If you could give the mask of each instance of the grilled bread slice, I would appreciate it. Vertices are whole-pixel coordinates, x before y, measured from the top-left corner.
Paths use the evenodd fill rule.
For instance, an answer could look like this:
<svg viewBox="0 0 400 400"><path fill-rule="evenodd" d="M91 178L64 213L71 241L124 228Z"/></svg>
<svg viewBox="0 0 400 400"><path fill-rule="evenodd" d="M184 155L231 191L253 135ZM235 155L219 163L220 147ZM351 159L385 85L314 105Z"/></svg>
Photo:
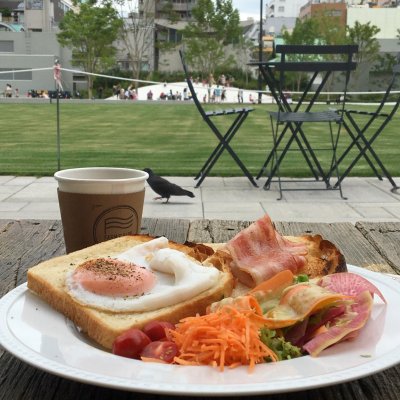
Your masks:
<svg viewBox="0 0 400 400"><path fill-rule="evenodd" d="M205 245L189 243L181 244L169 241L169 247L182 252L203 264L204 268L217 268L220 272L218 282L212 287L187 300L171 306L161 308L153 311L139 312L117 312L107 311L81 304L68 294L66 287L66 277L78 266L88 260L105 257L114 257L135 246L155 238L145 235L134 235L121 237L43 262L28 270L28 288L34 292L48 303L52 307L63 314L72 321L93 340L105 348L110 350L116 337L132 327L141 328L149 321L156 320L168 321L174 323L185 317L205 312L208 305L231 295L234 281L229 268L230 256L224 252L216 251Z"/></svg>

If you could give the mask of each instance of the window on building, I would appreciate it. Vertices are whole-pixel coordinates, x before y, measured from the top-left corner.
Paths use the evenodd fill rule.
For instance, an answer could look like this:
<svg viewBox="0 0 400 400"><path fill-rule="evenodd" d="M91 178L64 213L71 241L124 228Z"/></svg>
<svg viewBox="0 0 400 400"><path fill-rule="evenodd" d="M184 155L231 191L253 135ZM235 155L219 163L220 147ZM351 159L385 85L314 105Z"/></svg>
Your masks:
<svg viewBox="0 0 400 400"><path fill-rule="evenodd" d="M342 15L342 11L338 10L329 10L325 12L325 15L335 17L340 17Z"/></svg>
<svg viewBox="0 0 400 400"><path fill-rule="evenodd" d="M0 40L0 53L14 53L14 41L12 40Z"/></svg>
<svg viewBox="0 0 400 400"><path fill-rule="evenodd" d="M13 73L0 73L0 81L9 81L13 80ZM0 68L0 72L4 71L8 71L11 69L5 68Z"/></svg>
<svg viewBox="0 0 400 400"><path fill-rule="evenodd" d="M85 82L87 81L87 77L84 75L73 75L73 81L76 82Z"/></svg>
<svg viewBox="0 0 400 400"><path fill-rule="evenodd" d="M43 8L43 0L28 0L25 2L25 6L27 10L42 10Z"/></svg>
<svg viewBox="0 0 400 400"><path fill-rule="evenodd" d="M279 6L278 8L278 12L284 12L285 9L284 6Z"/></svg>
<svg viewBox="0 0 400 400"><path fill-rule="evenodd" d="M18 72L17 73L18 69L15 69L14 72L14 80L32 80L32 71L28 71Z"/></svg>
<svg viewBox="0 0 400 400"><path fill-rule="evenodd" d="M18 72L19 69L15 68L0 68L0 72L3 71L13 71L5 74L1 73L0 76L0 80L4 81L5 80L9 81L18 80L24 80L31 81L32 79L32 71L30 71Z"/></svg>
<svg viewBox="0 0 400 400"><path fill-rule="evenodd" d="M182 41L182 34L178 31L174 29L169 29L169 36L168 41L172 43L178 43Z"/></svg>
<svg viewBox="0 0 400 400"><path fill-rule="evenodd" d="M14 52L14 41L10 40L0 40L0 52L5 52L10 53Z"/></svg>

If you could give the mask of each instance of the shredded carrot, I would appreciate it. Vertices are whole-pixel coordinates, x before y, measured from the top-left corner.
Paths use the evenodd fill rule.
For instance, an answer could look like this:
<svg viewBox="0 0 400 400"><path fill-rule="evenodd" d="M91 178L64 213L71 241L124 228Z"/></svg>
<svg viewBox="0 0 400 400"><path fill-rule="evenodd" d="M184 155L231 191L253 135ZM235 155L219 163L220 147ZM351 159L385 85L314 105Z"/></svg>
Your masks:
<svg viewBox="0 0 400 400"><path fill-rule="evenodd" d="M216 367L223 371L225 367L233 368L242 365L248 365L251 373L257 363L263 363L266 356L274 361L278 360L276 354L259 339L259 330L263 325L262 318L259 314L260 311L250 308L251 298L248 302L243 301L243 307L232 305L224 305L214 312L203 316L188 317L178 323L175 330L168 330L169 339L176 343L180 352L174 361L182 365L208 365Z"/></svg>

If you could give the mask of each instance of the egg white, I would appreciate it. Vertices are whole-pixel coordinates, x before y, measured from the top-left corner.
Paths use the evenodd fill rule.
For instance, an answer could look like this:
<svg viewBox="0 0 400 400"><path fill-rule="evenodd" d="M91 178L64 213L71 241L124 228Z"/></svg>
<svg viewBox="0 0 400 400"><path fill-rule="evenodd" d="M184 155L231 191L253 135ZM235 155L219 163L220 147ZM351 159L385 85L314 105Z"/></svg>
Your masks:
<svg viewBox="0 0 400 400"><path fill-rule="evenodd" d="M156 275L156 284L149 292L139 296L125 296L121 297L96 294L83 288L81 284L75 281L73 277L73 272L67 276L66 283L68 293L79 303L100 309L115 312L143 312L155 310L185 301L199 294L215 285L219 278L220 273L216 268L203 266L191 259L182 252L168 248L168 239L161 237L131 248L116 256L117 259L130 262L149 269Z"/></svg>

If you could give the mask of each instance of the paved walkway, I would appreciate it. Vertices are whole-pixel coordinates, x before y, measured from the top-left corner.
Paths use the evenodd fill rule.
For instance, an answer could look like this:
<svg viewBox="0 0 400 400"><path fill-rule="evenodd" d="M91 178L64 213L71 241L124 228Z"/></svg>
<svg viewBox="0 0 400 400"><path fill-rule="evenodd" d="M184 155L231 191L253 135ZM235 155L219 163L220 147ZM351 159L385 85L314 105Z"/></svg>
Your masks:
<svg viewBox="0 0 400 400"><path fill-rule="evenodd" d="M155 194L150 188L146 188L144 211L144 217L199 219L204 218L216 219L255 220L267 212L275 221L336 222L376 221L400 221L400 196L390 192L391 186L387 181L380 181L376 178L347 178L342 186L346 200L341 199L338 191L308 191L284 192L284 198L278 202L278 191L275 186L268 191L252 186L245 177L219 178L207 177L199 189L194 189L194 180L190 177L168 177L169 180L194 192L196 198L182 197L173 197L168 204L153 200ZM40 178L30 177L0 176L0 219L60 219L56 190L57 185L53 177L44 177ZM400 183L400 178L395 178L396 182ZM265 182L260 179L260 187Z"/></svg>

